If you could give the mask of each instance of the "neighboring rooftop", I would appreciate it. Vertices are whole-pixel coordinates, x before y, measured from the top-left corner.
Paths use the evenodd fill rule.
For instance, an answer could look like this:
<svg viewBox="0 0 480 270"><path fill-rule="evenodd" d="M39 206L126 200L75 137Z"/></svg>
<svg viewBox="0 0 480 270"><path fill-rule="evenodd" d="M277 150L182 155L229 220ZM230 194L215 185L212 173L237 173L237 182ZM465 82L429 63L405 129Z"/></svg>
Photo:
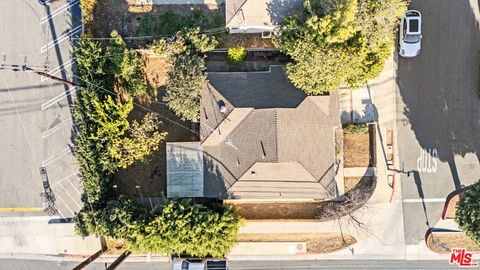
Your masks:
<svg viewBox="0 0 480 270"><path fill-rule="evenodd" d="M289 15L296 10L301 10L303 7L303 0L226 0L226 26L230 31L239 33L243 32L248 33L260 32L264 31L269 32L273 31L274 27L280 24L284 17Z"/></svg>
<svg viewBox="0 0 480 270"><path fill-rule="evenodd" d="M337 95L308 97L289 82L281 66L272 66L270 72L208 73L209 86L202 93L201 105L200 134L204 156L204 196L230 198L257 199L290 198L325 199L337 196L334 179L334 147L333 126L340 126L336 99Z"/></svg>

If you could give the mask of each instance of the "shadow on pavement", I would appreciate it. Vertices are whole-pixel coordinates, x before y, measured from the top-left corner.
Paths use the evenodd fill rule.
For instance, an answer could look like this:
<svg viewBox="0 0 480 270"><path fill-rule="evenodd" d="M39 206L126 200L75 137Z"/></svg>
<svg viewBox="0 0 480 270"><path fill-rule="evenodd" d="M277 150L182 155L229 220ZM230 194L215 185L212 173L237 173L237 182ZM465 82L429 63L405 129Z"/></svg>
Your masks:
<svg viewBox="0 0 480 270"><path fill-rule="evenodd" d="M469 0L456 0L454 9L450 0L423 0L411 4L410 9L419 9L422 14L423 31L422 48L419 56L409 59L399 59L397 82L405 107L401 109L406 119L403 119L404 125L410 124L417 140L423 149L436 149L435 154L440 161L448 163L456 191L460 189L462 184L454 157L459 156L463 157L470 153L476 155L478 161L480 157L480 130L479 63L479 48L480 41L479 24L472 10ZM415 180L420 194L421 186L417 171ZM427 10L421 6L434 7ZM433 151L427 153L432 156Z"/></svg>

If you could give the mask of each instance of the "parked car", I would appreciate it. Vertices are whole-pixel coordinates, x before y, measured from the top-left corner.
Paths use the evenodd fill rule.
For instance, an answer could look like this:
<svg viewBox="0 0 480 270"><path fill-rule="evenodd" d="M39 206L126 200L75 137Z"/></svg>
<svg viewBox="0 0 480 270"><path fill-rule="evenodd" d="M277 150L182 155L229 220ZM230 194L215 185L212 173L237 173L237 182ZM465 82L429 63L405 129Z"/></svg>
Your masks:
<svg viewBox="0 0 480 270"><path fill-rule="evenodd" d="M224 270L228 270L227 264L227 260L221 259L207 259L203 260L197 259L189 259L175 258L174 257L172 267L173 265L173 270Z"/></svg>
<svg viewBox="0 0 480 270"><path fill-rule="evenodd" d="M399 35L399 52L400 56L405 57L415 57L420 53L422 36L421 31L421 27L422 21L420 12L416 10L408 10L404 15L401 20Z"/></svg>
<svg viewBox="0 0 480 270"><path fill-rule="evenodd" d="M38 0L40 4L45 5L50 5L50 0Z"/></svg>

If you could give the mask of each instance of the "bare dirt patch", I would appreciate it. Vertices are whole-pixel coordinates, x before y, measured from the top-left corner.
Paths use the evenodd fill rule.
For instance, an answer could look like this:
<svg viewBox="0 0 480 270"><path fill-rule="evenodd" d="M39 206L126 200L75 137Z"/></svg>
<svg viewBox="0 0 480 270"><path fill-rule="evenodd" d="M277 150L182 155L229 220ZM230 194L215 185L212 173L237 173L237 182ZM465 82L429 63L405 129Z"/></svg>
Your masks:
<svg viewBox="0 0 480 270"><path fill-rule="evenodd" d="M122 239L105 238L106 245L107 249L104 253L104 254L109 255L120 255L127 250L127 246L128 244L126 240Z"/></svg>
<svg viewBox="0 0 480 270"><path fill-rule="evenodd" d="M124 194L136 197L160 197L166 193L166 142L161 144L158 150L151 155L146 163L141 162L137 162L126 169L119 169L114 176L114 182L117 186L116 191L120 194ZM191 122L182 121L161 102L154 101L149 104L142 104L151 110L158 113L159 117L162 122L158 130L168 132L167 142L177 142L196 141L195 133L191 132L192 126ZM136 119L138 121L145 115L146 111L136 106L129 116L130 120Z"/></svg>
<svg viewBox="0 0 480 270"><path fill-rule="evenodd" d="M94 37L109 37L112 30L117 30L123 37L140 36L169 36L184 27L200 26L203 29L210 29L225 26L223 6L193 5L168 5L141 7L130 8L126 0L102 0L97 3L94 12L94 20L91 26ZM130 43L139 44L145 44L145 42L151 42L155 37L151 39L130 41Z"/></svg>
<svg viewBox="0 0 480 270"><path fill-rule="evenodd" d="M469 251L480 252L480 246L471 240L466 234L462 232L456 233L451 233L433 232L431 237L428 239L429 243L429 247L434 251L438 253L450 253L453 248L464 248Z"/></svg>
<svg viewBox="0 0 480 270"><path fill-rule="evenodd" d="M459 200L459 196L455 196L450 202L447 209L445 218L450 219L454 219L456 215L456 206Z"/></svg>
<svg viewBox="0 0 480 270"><path fill-rule="evenodd" d="M216 47L220 48L243 47L248 49L263 48L268 48L272 49L275 48L271 38L262 38L261 34L225 34L220 37L219 45Z"/></svg>
<svg viewBox="0 0 480 270"><path fill-rule="evenodd" d="M324 253L328 253L336 251L349 246L356 243L356 239L352 236L347 234L333 233L309 234L300 234L289 233L285 234L239 234L239 242L297 242L297 241L301 242L305 241L307 244L307 253L313 254Z"/></svg>
<svg viewBox="0 0 480 270"><path fill-rule="evenodd" d="M300 202L276 202L254 203L232 203L237 214L248 220L309 220L326 221L335 219L346 215L358 209L365 204L373 193L376 183L375 179L371 177L362 177L358 184L351 190L345 193L345 201Z"/></svg>
<svg viewBox="0 0 480 270"><path fill-rule="evenodd" d="M363 177L345 177L344 180L344 191L347 192L355 188L362 178Z"/></svg>
<svg viewBox="0 0 480 270"><path fill-rule="evenodd" d="M369 133L344 133L344 149L343 147L344 153L343 155L344 159L344 167L366 167L370 166L370 138Z"/></svg>

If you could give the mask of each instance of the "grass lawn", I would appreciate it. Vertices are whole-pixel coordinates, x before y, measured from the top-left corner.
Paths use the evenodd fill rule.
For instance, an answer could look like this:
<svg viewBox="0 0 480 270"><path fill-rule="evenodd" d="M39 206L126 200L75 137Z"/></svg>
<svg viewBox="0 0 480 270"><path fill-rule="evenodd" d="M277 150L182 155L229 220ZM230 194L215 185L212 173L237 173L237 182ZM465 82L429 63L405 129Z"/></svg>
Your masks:
<svg viewBox="0 0 480 270"><path fill-rule="evenodd" d="M307 244L307 253L313 254L320 253L328 253L336 251L349 246L356 243L356 239L352 236L347 234L333 233L309 234L291 233L286 234L239 234L239 242L294 242L298 241L303 242L304 240Z"/></svg>

